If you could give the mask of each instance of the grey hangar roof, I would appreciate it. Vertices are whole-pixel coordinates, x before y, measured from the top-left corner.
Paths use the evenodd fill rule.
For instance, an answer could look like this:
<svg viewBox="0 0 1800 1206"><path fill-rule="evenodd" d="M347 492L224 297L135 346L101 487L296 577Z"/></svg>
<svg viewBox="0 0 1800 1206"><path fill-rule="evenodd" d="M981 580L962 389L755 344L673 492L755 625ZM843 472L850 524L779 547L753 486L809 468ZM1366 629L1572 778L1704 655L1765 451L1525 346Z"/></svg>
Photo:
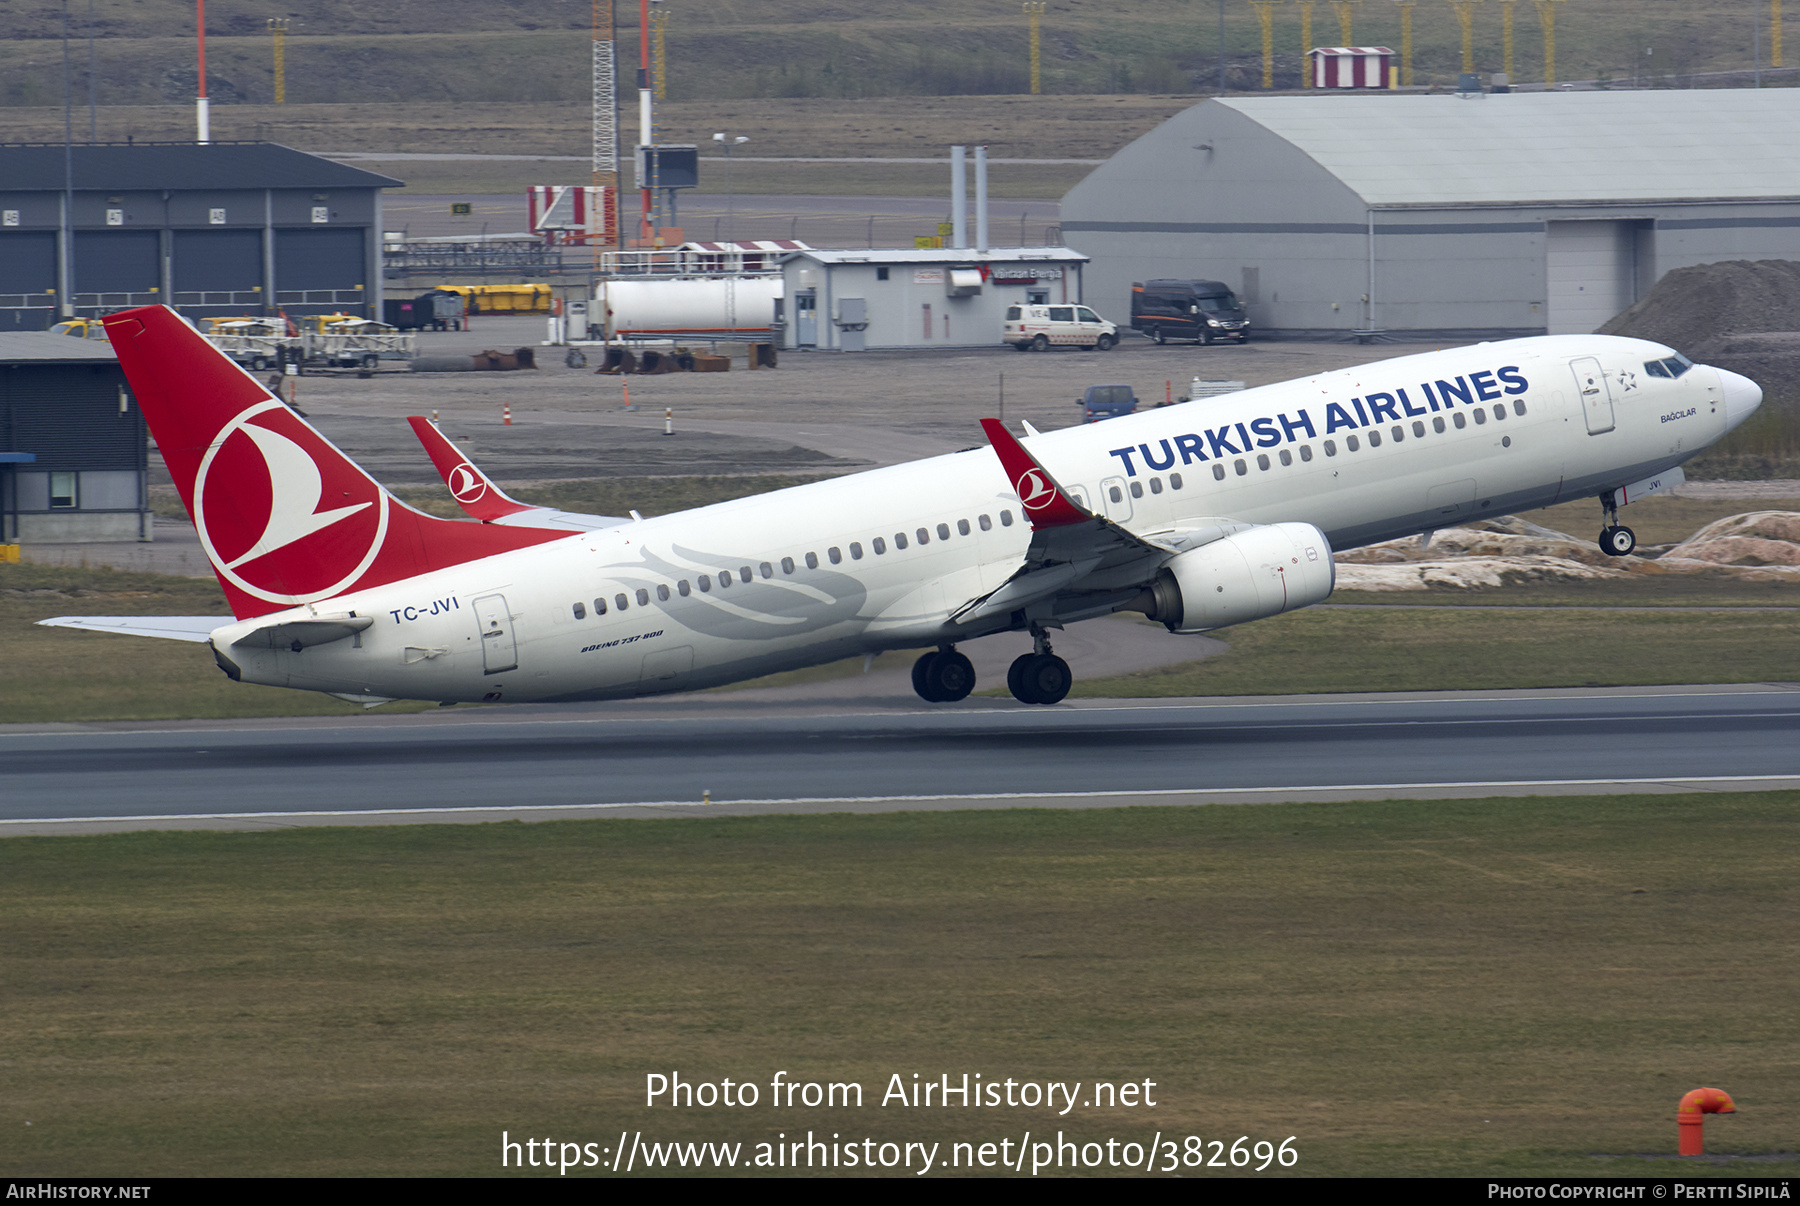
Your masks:
<svg viewBox="0 0 1800 1206"><path fill-rule="evenodd" d="M73 188L83 191L234 189L306 189L400 187L401 181L267 142L76 144L69 149L67 166L63 144L0 144L0 179L10 191L61 191L66 187L67 167L73 167Z"/></svg>

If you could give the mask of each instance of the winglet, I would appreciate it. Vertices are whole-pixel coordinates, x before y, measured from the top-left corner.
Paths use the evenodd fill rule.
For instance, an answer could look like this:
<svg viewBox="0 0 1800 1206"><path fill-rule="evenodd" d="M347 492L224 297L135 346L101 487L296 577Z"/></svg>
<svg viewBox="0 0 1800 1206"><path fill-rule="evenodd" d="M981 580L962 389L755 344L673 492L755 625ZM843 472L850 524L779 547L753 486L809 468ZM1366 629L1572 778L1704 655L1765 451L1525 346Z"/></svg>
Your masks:
<svg viewBox="0 0 1800 1206"><path fill-rule="evenodd" d="M1021 502L1022 507L1034 530L1072 525L1088 521L1093 516L1071 500L1067 493L1006 428L997 418L984 418L980 422Z"/></svg>
<svg viewBox="0 0 1800 1206"><path fill-rule="evenodd" d="M428 420L421 416L409 416L408 421L456 502L472 518L488 523L535 508L511 498L502 491Z"/></svg>

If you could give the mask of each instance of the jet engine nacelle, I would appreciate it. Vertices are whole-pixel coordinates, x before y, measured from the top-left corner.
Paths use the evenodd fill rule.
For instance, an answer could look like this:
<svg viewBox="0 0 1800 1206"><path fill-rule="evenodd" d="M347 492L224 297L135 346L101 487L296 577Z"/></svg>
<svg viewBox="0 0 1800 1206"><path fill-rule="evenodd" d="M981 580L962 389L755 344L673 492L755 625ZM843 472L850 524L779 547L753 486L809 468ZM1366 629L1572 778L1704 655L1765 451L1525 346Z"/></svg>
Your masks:
<svg viewBox="0 0 1800 1206"><path fill-rule="evenodd" d="M1172 632L1200 632L1282 613L1323 601L1333 590L1336 576L1331 547L1323 533L1313 525L1294 522L1259 526L1180 554L1167 563L1135 605L1150 618L1162 622Z"/></svg>

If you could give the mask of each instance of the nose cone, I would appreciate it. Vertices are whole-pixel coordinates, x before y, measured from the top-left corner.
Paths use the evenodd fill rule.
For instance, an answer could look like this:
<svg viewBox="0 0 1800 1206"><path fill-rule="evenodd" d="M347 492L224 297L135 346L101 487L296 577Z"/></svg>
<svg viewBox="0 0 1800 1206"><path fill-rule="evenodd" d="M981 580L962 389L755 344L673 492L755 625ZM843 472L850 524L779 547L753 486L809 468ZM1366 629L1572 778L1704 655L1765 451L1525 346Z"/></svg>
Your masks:
<svg viewBox="0 0 1800 1206"><path fill-rule="evenodd" d="M1753 380L1728 370L1717 369L1725 402L1727 417L1727 430L1734 429L1740 425L1760 406L1763 396L1761 388Z"/></svg>

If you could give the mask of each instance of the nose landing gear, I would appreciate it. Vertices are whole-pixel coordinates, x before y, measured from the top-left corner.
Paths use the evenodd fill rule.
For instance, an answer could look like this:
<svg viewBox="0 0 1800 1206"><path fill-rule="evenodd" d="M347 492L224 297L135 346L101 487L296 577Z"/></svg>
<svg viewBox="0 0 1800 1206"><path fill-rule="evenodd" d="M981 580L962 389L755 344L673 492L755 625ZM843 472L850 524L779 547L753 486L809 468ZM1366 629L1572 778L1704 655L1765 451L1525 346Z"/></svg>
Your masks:
<svg viewBox="0 0 1800 1206"><path fill-rule="evenodd" d="M1603 509L1605 525L1598 538L1598 544L1602 551L1611 556L1625 556L1631 554L1636 546L1636 538L1632 530L1619 524L1614 492L1608 491L1599 496Z"/></svg>

